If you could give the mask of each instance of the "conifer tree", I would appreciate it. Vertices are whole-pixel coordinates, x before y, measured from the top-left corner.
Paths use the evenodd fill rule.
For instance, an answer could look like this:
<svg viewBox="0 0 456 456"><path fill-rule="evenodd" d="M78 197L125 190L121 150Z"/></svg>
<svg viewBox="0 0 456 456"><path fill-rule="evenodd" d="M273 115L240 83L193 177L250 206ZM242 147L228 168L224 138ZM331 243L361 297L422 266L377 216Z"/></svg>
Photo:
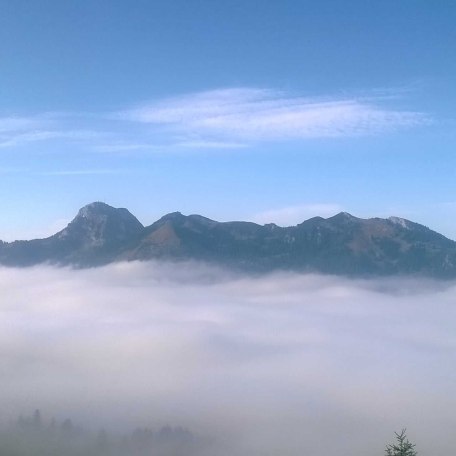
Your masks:
<svg viewBox="0 0 456 456"><path fill-rule="evenodd" d="M387 445L385 450L386 456L416 456L417 454L415 448L415 444L413 444L407 439L406 434L406 429L402 429L400 433L395 432L396 438L396 443L391 444Z"/></svg>

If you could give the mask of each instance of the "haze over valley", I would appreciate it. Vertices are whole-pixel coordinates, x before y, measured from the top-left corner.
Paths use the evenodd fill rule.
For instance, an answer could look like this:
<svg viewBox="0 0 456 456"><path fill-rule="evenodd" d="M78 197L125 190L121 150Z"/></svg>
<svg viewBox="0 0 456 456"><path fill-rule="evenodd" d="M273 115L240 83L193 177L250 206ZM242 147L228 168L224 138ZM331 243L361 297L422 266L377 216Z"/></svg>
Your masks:
<svg viewBox="0 0 456 456"><path fill-rule="evenodd" d="M62 421L68 417L94 432L103 427L114 435L144 427L181 426L211 443L210 454L323 455L339 453L348 455L381 454L394 429L408 426L410 436L424 454L447 455L455 445L452 421L456 395L453 366L456 340L452 326L455 316L456 283L398 278L359 280L310 274L282 273L253 277L195 263L125 262L98 268L78 270L41 266L22 269L0 268L1 305L0 331L2 358L0 401L3 423L39 408L44 416Z"/></svg>

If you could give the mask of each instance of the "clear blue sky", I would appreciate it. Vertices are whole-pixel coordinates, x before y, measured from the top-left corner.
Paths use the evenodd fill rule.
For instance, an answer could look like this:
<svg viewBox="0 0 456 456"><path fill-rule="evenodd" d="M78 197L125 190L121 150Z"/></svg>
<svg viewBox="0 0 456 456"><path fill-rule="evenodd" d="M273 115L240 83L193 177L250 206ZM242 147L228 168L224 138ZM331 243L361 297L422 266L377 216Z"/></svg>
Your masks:
<svg viewBox="0 0 456 456"><path fill-rule="evenodd" d="M0 240L43 236L62 228L82 205L97 200L128 208L145 224L168 212L198 213L220 220L239 219L294 224L316 214L328 216L343 209L361 217L397 215L423 223L456 239L456 118L456 3L452 0L317 1L193 0L39 0L0 0L0 205L3 213Z"/></svg>

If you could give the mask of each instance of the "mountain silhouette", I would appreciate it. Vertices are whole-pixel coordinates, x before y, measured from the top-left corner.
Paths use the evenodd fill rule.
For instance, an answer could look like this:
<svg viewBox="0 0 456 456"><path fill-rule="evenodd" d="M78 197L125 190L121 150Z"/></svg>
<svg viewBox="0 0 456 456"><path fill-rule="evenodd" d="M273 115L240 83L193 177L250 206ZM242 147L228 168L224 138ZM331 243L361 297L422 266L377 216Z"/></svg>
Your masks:
<svg viewBox="0 0 456 456"><path fill-rule="evenodd" d="M144 226L125 208L114 208L99 201L83 207L65 229L47 238L0 244L0 265L22 267L45 263L78 267L95 267L119 261L148 260L196 260L244 271L255 272L267 272L277 270L316 272L354 276L366 276L410 274L442 278L456 278L456 242L422 225L398 217L361 219L344 212L328 218L315 217L291 227L281 227L272 223L264 225L241 221L218 222L199 215L184 215L178 212L168 214L149 226Z"/></svg>

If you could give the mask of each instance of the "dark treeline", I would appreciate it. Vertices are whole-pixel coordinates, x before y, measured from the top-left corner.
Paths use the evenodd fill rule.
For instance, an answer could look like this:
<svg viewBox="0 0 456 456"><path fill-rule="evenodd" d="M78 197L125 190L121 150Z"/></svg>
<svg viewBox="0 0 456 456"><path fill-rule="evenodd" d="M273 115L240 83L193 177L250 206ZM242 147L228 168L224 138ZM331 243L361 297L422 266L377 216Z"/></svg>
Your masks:
<svg viewBox="0 0 456 456"><path fill-rule="evenodd" d="M127 455L142 456L186 456L203 453L207 446L206 440L193 434L187 429L180 427L165 426L159 429L139 428L128 434L114 434L102 429L97 432L87 429L75 424L69 419L58 421L54 419L44 420L38 410L31 416L21 417L0 431L0 456L123 456Z"/></svg>

